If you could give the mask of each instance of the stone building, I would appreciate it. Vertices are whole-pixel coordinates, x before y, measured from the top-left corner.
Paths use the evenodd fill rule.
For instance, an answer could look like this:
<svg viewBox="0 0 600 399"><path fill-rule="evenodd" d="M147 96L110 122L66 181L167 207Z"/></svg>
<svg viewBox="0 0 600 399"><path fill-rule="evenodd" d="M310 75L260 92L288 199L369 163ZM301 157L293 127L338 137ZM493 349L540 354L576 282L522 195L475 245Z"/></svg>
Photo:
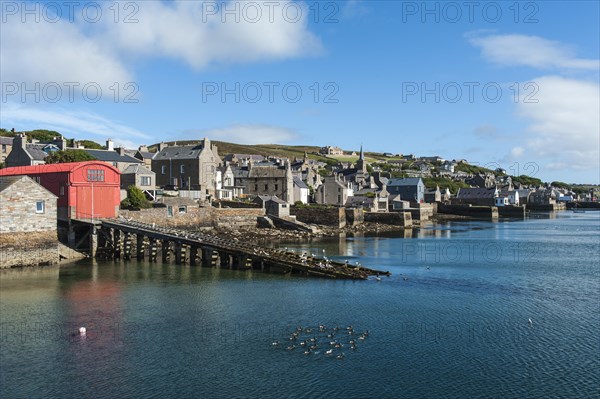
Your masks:
<svg viewBox="0 0 600 399"><path fill-rule="evenodd" d="M149 151L146 145L141 145L138 149L133 155L133 157L142 161L147 168L151 169L152 164L152 160L156 153L152 152Z"/></svg>
<svg viewBox="0 0 600 399"><path fill-rule="evenodd" d="M496 202L496 198L499 197L499 190L494 187L490 188L460 188L455 199L451 200L453 204L467 204L483 206L495 206Z"/></svg>
<svg viewBox="0 0 600 399"><path fill-rule="evenodd" d="M339 175L343 176L344 180L352 184L352 189L355 191L359 191L365 188L372 188L376 187L374 179L368 172L367 167L367 163L365 159L363 149L361 145L359 157L354 167L344 169L338 172Z"/></svg>
<svg viewBox="0 0 600 399"><path fill-rule="evenodd" d="M13 138L13 142L12 149L5 159L6 167L31 166L45 164L45 159L52 151L56 151L60 149L59 147L52 143L44 144L40 144L36 142L32 143L27 143L27 137L23 134L19 134Z"/></svg>
<svg viewBox="0 0 600 399"><path fill-rule="evenodd" d="M218 153L217 146L213 145L208 138L204 138L198 145L192 146L167 146L162 143L159 146L159 150L152 160L152 171L156 174L157 186L162 187L175 188L189 190L199 190L205 195L216 197L217 181L217 172L222 163L222 161Z"/></svg>
<svg viewBox="0 0 600 399"><path fill-rule="evenodd" d="M121 189L126 189L130 186L136 186L142 190L153 199L155 199L156 181L156 177L155 173L140 164L135 164L127 167L121 174Z"/></svg>
<svg viewBox="0 0 600 399"><path fill-rule="evenodd" d="M58 197L27 176L4 176L0 178L0 234L10 233L53 232L56 236L57 226L57 199Z"/></svg>
<svg viewBox="0 0 600 399"><path fill-rule="evenodd" d="M320 153L326 155L344 155L344 151L341 148L337 147L329 146L325 146L320 149Z"/></svg>
<svg viewBox="0 0 600 399"><path fill-rule="evenodd" d="M318 204L323 204L334 205L342 207L347 203L349 197L353 196L354 192L350 183L346 182L343 178L338 175L325 177L320 187L316 190L315 199Z"/></svg>
<svg viewBox="0 0 600 399"><path fill-rule="evenodd" d="M407 178L391 179L386 187L390 195L400 195L402 200L420 203L424 202L425 186L421 178L415 178Z"/></svg>
<svg viewBox="0 0 600 399"><path fill-rule="evenodd" d="M10 153L12 149L13 143L13 138L11 137L0 137L0 163L5 163L6 159Z"/></svg>
<svg viewBox="0 0 600 399"><path fill-rule="evenodd" d="M268 162L255 164L251 161L247 167L234 168L235 186L243 186L245 194L250 195L259 195L276 196L280 199L288 203L293 204L295 200L294 195L294 187L293 176L289 162L282 163L276 163Z"/></svg>

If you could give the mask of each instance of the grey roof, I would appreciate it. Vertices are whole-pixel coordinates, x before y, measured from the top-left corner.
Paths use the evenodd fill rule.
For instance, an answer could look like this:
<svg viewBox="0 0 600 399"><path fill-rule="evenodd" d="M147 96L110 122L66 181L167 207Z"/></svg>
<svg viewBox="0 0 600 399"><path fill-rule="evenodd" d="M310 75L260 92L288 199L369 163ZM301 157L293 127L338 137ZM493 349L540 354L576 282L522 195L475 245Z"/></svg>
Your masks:
<svg viewBox="0 0 600 399"><path fill-rule="evenodd" d="M278 178L285 177L287 173L287 168L284 166L279 166L275 164L269 163L261 163L252 166L249 170L249 178L261 178L259 177L267 178Z"/></svg>
<svg viewBox="0 0 600 399"><path fill-rule="evenodd" d="M347 200L345 206L365 206L370 207L374 205L375 199L376 198L372 198L364 196L351 196L347 198Z"/></svg>
<svg viewBox="0 0 600 399"><path fill-rule="evenodd" d="M421 178L400 178L396 179L392 179L388 182L387 187L394 186L414 186L418 185L421 180Z"/></svg>
<svg viewBox="0 0 600 399"><path fill-rule="evenodd" d="M31 185L32 184L38 186L50 196L54 198L58 198L57 196L28 176L24 175L17 175L13 176L4 176L0 177L0 193L15 183L21 180L29 181Z"/></svg>
<svg viewBox="0 0 600 399"><path fill-rule="evenodd" d="M0 136L0 145L13 145L13 137L4 137Z"/></svg>
<svg viewBox="0 0 600 399"><path fill-rule="evenodd" d="M137 151L142 157L144 159L151 159L157 154L155 153L143 151Z"/></svg>
<svg viewBox="0 0 600 399"><path fill-rule="evenodd" d="M302 189L308 189L308 187L299 177L295 176L293 179L294 185L295 185Z"/></svg>
<svg viewBox="0 0 600 399"><path fill-rule="evenodd" d="M495 194L495 188L460 188L457 194L457 199L473 199L490 198L494 198Z"/></svg>
<svg viewBox="0 0 600 399"><path fill-rule="evenodd" d="M249 172L247 168L242 168L232 167L231 169L234 176L234 178L238 179L241 178L246 178L249 176Z"/></svg>
<svg viewBox="0 0 600 399"><path fill-rule="evenodd" d="M127 166L122 173L123 174L147 174L151 175L156 174L140 164L134 164L136 165L131 165Z"/></svg>
<svg viewBox="0 0 600 399"><path fill-rule="evenodd" d="M261 155L251 154L227 154L224 160L231 161L234 159L242 160L245 159L251 159L255 161L262 161L265 157Z"/></svg>
<svg viewBox="0 0 600 399"><path fill-rule="evenodd" d="M280 199L276 196L273 196L268 200L265 202L274 202L278 204L286 204L288 203Z"/></svg>
<svg viewBox="0 0 600 399"><path fill-rule="evenodd" d="M48 146L48 144L26 144L26 150L30 155L33 160L44 160L48 155L49 154L42 149Z"/></svg>
<svg viewBox="0 0 600 399"><path fill-rule="evenodd" d="M198 159L204 147L202 144L192 146L177 146L167 147L157 153L156 154L153 159L156 160L183 159Z"/></svg>
<svg viewBox="0 0 600 399"><path fill-rule="evenodd" d="M100 161L109 162L139 163L141 163L141 161L128 155L120 155L117 151L101 150L84 149L83 151L87 152L87 153L95 158Z"/></svg>
<svg viewBox="0 0 600 399"><path fill-rule="evenodd" d="M20 180L24 176L2 176L4 177L0 177L0 192L2 192L13 184Z"/></svg>

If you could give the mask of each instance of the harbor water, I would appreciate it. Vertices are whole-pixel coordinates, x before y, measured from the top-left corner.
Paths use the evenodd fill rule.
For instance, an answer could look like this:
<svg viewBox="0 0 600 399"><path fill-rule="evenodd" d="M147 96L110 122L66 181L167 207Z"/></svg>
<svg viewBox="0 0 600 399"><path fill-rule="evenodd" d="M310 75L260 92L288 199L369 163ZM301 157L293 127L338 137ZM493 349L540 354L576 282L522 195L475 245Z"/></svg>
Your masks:
<svg viewBox="0 0 600 399"><path fill-rule="evenodd" d="M7 270L0 272L0 398L164 398L168 397L235 398L591 398L600 396L600 212L533 214L527 220L503 222L461 221L427 225L414 231L376 236L339 237L275 245L393 272L391 277L361 281L342 281L145 262L93 262L88 260L58 267ZM295 330L316 341L310 353L292 334Z"/></svg>

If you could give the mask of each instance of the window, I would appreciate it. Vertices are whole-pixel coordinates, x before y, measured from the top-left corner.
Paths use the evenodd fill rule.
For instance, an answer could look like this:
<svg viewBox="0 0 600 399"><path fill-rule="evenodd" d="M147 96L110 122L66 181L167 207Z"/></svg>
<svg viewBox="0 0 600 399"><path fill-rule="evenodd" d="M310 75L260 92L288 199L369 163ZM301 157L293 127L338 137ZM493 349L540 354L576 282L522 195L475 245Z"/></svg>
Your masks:
<svg viewBox="0 0 600 399"><path fill-rule="evenodd" d="M161 168L161 174L165 175L166 173L166 165L162 165Z"/></svg>
<svg viewBox="0 0 600 399"><path fill-rule="evenodd" d="M61 185L60 188L59 192L60 196L64 196L65 194L65 186Z"/></svg>
<svg viewBox="0 0 600 399"><path fill-rule="evenodd" d="M180 214L184 214L187 213L187 207L185 206L180 206L178 210L178 211Z"/></svg>
<svg viewBox="0 0 600 399"><path fill-rule="evenodd" d="M167 205L167 217L173 217L173 207L169 205L168 207Z"/></svg>
<svg viewBox="0 0 600 399"><path fill-rule="evenodd" d="M151 184L151 177L147 176L142 176L141 179L141 186L150 186Z"/></svg>
<svg viewBox="0 0 600 399"><path fill-rule="evenodd" d="M2 147L2 153L6 153L7 148L6 145L3 144Z"/></svg>
<svg viewBox="0 0 600 399"><path fill-rule="evenodd" d="M41 214L45 213L45 201L37 201L36 204L36 212L37 214Z"/></svg>
<svg viewBox="0 0 600 399"><path fill-rule="evenodd" d="M258 191L258 184L255 184L254 186L254 190L257 191Z"/></svg>
<svg viewBox="0 0 600 399"><path fill-rule="evenodd" d="M275 191L279 190L278 189L278 184L275 184Z"/></svg>
<svg viewBox="0 0 600 399"><path fill-rule="evenodd" d="M185 165L180 165L180 173L183 174L185 173Z"/></svg>
<svg viewBox="0 0 600 399"><path fill-rule="evenodd" d="M105 181L105 171L103 170L89 169L87 172L87 180L92 182L97 181L101 181L101 182Z"/></svg>
<svg viewBox="0 0 600 399"><path fill-rule="evenodd" d="M265 184L265 186L264 190L267 191L268 191L268 184Z"/></svg>

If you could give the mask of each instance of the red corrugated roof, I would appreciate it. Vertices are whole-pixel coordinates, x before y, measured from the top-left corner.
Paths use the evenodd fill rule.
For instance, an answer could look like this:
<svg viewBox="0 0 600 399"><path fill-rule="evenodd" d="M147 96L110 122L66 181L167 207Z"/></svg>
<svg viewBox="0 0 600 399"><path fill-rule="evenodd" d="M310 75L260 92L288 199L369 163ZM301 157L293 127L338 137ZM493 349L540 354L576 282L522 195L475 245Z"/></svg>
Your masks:
<svg viewBox="0 0 600 399"><path fill-rule="evenodd" d="M65 163L55 164L48 164L32 166L23 166L0 169L0 176L9 176L20 175L37 174L71 172L82 167L95 165L105 167L113 170L120 175L119 170L104 162L98 161L88 161L84 162Z"/></svg>

